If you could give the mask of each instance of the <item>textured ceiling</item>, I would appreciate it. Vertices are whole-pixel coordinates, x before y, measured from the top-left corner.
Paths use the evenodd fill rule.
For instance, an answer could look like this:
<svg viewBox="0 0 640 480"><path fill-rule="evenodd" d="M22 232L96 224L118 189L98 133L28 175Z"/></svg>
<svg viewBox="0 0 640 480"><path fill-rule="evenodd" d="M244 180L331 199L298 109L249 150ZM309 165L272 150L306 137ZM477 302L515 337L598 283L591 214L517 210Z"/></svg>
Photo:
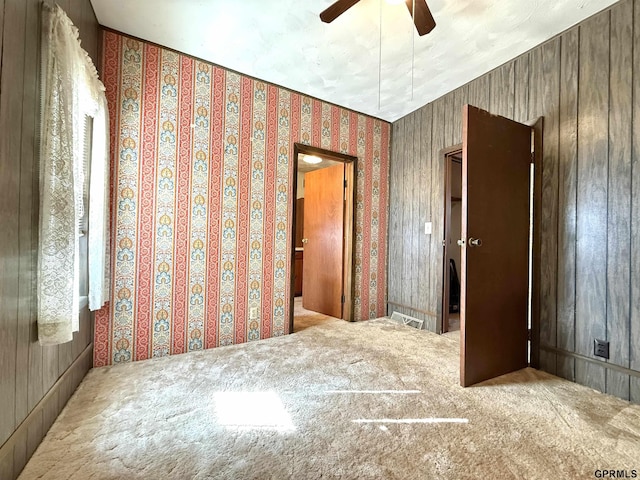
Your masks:
<svg viewBox="0 0 640 480"><path fill-rule="evenodd" d="M323 24L317 16L334 0L91 0L100 23L107 27L190 54L228 68L346 107L387 120L393 121L524 52L610 5L617 0L427 0L437 24L433 32L423 37L416 35L407 8L403 5L390 5L384 0L362 0L331 24Z"/></svg>

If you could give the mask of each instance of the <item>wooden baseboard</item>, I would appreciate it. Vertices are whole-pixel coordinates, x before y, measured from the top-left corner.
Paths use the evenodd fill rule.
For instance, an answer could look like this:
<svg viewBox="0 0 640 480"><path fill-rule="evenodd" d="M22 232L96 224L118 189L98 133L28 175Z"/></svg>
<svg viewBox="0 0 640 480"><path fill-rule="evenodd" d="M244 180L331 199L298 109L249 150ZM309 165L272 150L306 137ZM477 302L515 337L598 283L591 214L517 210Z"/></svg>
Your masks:
<svg viewBox="0 0 640 480"><path fill-rule="evenodd" d="M634 370L611 363L605 361L592 358L551 346L541 345L540 348L543 351L563 356L581 360L600 367L611 370L634 377L640 378L640 371Z"/></svg>
<svg viewBox="0 0 640 480"><path fill-rule="evenodd" d="M393 305L399 307L403 309L410 310L421 313L427 316L434 317L439 317L436 313L424 310L419 309L405 305L396 302L390 301L387 302L388 305Z"/></svg>
<svg viewBox="0 0 640 480"><path fill-rule="evenodd" d="M88 371L92 368L93 356L93 343L90 343L69 367L58 379L52 387L38 403L0 448L0 466L7 463L12 464L14 455L22 457L22 463L26 463L46 434L55 419L63 409L71 395L78 386ZM13 475L7 478L17 478L24 465L18 468L18 464L13 466ZM4 476L0 475L4 480Z"/></svg>

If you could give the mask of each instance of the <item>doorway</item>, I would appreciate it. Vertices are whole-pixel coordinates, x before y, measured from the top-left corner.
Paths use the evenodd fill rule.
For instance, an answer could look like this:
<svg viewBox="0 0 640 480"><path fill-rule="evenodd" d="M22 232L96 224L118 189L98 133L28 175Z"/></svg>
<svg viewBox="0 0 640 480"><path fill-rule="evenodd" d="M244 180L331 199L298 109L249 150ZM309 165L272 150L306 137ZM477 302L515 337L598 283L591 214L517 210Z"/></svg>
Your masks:
<svg viewBox="0 0 640 480"><path fill-rule="evenodd" d="M458 242L462 237L462 144L443 151L444 160L445 184L445 199L444 203L445 211L444 269L441 333L460 331L460 280L461 250Z"/></svg>
<svg viewBox="0 0 640 480"><path fill-rule="evenodd" d="M540 264L540 211L533 206L539 205L542 169L541 146L542 118L525 125L466 104L463 109L463 144L442 151L444 178L444 220L442 312L440 330L444 333L455 328L455 316L459 311L460 327L460 384L468 386L529 366L536 366ZM456 287L459 280L459 295Z"/></svg>
<svg viewBox="0 0 640 480"><path fill-rule="evenodd" d="M354 206L356 157L296 143L294 147L294 194L290 203L293 213L293 222L290 239L292 255L290 313L290 332L292 333L316 324L337 319L353 320L353 282Z"/></svg>

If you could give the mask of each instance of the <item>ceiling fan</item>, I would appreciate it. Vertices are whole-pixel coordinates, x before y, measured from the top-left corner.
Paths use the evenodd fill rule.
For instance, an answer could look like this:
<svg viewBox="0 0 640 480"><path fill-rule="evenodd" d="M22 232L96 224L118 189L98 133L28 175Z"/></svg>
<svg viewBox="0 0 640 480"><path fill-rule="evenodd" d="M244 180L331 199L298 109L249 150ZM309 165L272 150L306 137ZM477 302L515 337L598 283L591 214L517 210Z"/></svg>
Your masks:
<svg viewBox="0 0 640 480"><path fill-rule="evenodd" d="M427 5L426 0L415 0L415 16L413 10L414 0L401 0L405 3L411 15L414 19L414 23L419 35L422 36L431 32L436 25L435 21ZM320 15L321 20L326 23L330 23L361 0L338 0L323 11Z"/></svg>

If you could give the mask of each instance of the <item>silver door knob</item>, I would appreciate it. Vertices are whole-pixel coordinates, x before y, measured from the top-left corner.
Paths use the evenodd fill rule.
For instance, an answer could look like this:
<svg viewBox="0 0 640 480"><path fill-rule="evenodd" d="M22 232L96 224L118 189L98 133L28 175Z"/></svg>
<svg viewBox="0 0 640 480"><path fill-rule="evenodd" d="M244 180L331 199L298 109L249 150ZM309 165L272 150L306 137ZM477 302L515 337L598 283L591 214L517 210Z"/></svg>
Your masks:
<svg viewBox="0 0 640 480"><path fill-rule="evenodd" d="M309 238L303 238L302 241L302 243L307 244L309 240L307 239Z"/></svg>
<svg viewBox="0 0 640 480"><path fill-rule="evenodd" d="M471 246L475 246L479 247L482 246L482 241L481 239L477 239L470 237L469 240L469 245Z"/></svg>
<svg viewBox="0 0 640 480"><path fill-rule="evenodd" d="M457 245L461 247L464 246L465 242L463 239L458 239L457 241Z"/></svg>

